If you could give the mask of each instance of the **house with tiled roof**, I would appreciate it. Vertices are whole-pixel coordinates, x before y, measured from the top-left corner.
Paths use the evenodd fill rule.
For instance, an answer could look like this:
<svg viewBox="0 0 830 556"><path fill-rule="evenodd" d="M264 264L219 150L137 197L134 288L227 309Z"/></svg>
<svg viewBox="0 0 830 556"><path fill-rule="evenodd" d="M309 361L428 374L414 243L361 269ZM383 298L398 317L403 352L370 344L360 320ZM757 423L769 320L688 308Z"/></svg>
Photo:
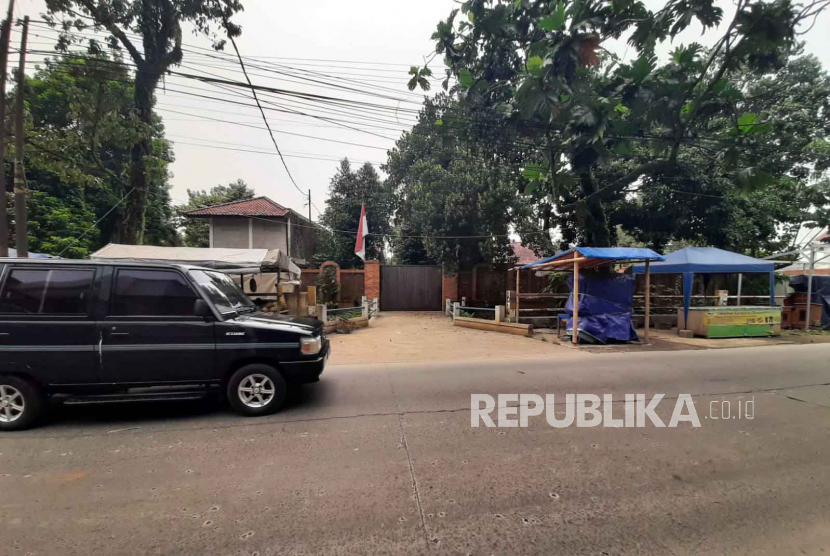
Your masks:
<svg viewBox="0 0 830 556"><path fill-rule="evenodd" d="M313 258L316 247L316 225L304 216L293 210L277 203L268 197L262 196L250 199L230 202L192 210L185 213L186 217L207 221L209 225L209 246L219 248L268 249L280 249L301 267L310 263Z"/></svg>
<svg viewBox="0 0 830 556"><path fill-rule="evenodd" d="M520 242L511 242L511 247L516 258L516 265L523 266L537 261L539 258L532 249L526 247Z"/></svg>

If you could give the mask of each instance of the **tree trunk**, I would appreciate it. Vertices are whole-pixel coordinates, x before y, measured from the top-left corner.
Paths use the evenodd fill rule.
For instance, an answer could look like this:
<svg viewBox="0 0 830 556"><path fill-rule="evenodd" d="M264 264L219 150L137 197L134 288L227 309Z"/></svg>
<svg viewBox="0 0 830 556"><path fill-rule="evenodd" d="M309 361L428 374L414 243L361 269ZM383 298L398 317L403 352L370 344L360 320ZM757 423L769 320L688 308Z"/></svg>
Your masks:
<svg viewBox="0 0 830 556"><path fill-rule="evenodd" d="M590 170L581 174L580 179L582 194L586 198L584 206L577 209L581 214L581 218L586 242L586 246L601 247L606 247L611 246L611 238L606 215L601 199L598 195L592 195L597 191Z"/></svg>
<svg viewBox="0 0 830 556"><path fill-rule="evenodd" d="M142 72L137 72L135 81L134 102L142 127L139 140L134 144L131 154L131 165L130 182L125 203L123 215L119 229L119 241L128 244L141 244L143 241L145 218L150 186L147 174L147 157L152 154L152 104L153 94L158 82L158 77L150 73Z"/></svg>

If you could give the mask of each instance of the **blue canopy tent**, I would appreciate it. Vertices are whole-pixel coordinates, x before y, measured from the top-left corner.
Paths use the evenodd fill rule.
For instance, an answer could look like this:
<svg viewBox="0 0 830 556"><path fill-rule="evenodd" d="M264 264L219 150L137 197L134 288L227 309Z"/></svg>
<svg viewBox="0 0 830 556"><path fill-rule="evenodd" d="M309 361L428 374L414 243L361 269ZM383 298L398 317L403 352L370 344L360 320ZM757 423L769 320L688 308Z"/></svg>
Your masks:
<svg viewBox="0 0 830 556"><path fill-rule="evenodd" d="M769 273L769 284L770 306L775 306L775 282L774 263L766 260L762 260L712 247L688 247L666 255L664 261L651 265L650 272L664 274L668 273L683 274L683 288L684 318L688 323L688 318L694 275L698 273L713 273L717 274L732 273ZM642 274L646 272L646 265L636 265L632 271L636 274Z"/></svg>
<svg viewBox="0 0 830 556"><path fill-rule="evenodd" d="M580 270L595 268L607 264L627 264L645 262L647 282L649 278L648 268L652 261L663 261L664 257L649 249L641 248L600 248L576 247L562 253L523 266L522 269L530 269L561 272L573 272L572 295L565 308L572 316L568 324L573 327L572 342L577 345L579 337L579 307L585 299L580 298ZM597 298L596 313L586 305L589 314L585 325L594 324L601 328L606 326L614 334L619 334L621 324L609 318L614 306L625 307L627 311L626 332L633 329L630 322L633 288L626 289L625 284L618 284L619 280L586 281L583 287L587 286L592 293L587 294L591 299ZM600 299L593 293L593 289L614 289L615 300ZM646 324L644 339L648 342L648 330L650 306L650 300L647 292L646 297ZM520 273L517 271L517 301L516 312L518 321L520 294Z"/></svg>

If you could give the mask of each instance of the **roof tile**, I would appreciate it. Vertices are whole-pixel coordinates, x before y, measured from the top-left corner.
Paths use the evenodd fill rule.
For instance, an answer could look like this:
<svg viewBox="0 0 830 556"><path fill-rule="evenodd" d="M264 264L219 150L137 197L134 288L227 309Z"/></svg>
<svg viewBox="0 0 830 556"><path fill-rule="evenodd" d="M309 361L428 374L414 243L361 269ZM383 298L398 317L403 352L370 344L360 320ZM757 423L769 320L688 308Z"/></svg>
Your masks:
<svg viewBox="0 0 830 556"><path fill-rule="evenodd" d="M528 264L534 262L538 259L533 250L523 246L521 242L511 242L511 245L513 252L517 259L517 264L522 265Z"/></svg>
<svg viewBox="0 0 830 556"><path fill-rule="evenodd" d="M192 210L185 213L186 216L192 217L215 216L240 216L244 217L251 216L284 216L290 212L290 210L280 205L267 197L262 196L251 199L230 202Z"/></svg>

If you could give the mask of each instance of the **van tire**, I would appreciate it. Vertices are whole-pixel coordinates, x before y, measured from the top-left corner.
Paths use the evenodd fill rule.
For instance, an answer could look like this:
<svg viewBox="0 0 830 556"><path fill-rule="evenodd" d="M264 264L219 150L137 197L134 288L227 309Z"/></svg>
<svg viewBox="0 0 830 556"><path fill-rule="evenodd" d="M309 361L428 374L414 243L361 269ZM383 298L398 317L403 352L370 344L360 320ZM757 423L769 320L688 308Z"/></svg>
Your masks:
<svg viewBox="0 0 830 556"><path fill-rule="evenodd" d="M238 413L245 416L259 416L271 414L279 410L287 398L287 389L286 382L278 371L269 365L254 363L242 367L233 374L228 382L226 392L228 401L232 408Z"/></svg>
<svg viewBox="0 0 830 556"><path fill-rule="evenodd" d="M42 413L45 406L46 398L40 387L29 381L15 376L5 375L0 375L0 431L14 431L29 428ZM20 413L13 406L21 406L21 400L23 409Z"/></svg>

